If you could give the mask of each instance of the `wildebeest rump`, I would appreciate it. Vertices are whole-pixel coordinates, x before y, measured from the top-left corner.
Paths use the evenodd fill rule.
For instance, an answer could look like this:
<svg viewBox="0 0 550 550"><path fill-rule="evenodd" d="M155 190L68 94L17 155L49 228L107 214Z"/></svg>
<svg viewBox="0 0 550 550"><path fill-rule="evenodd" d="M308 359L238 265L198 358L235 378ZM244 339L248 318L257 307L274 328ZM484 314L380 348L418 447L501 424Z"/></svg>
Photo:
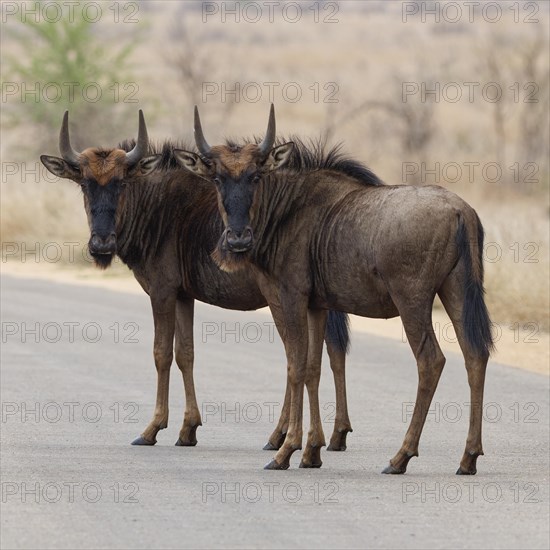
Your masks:
<svg viewBox="0 0 550 550"><path fill-rule="evenodd" d="M156 407L153 418L135 444L154 444L159 430L167 427L169 372L173 357L175 337L175 359L183 375L186 399L184 420L177 445L196 445L196 429L202 422L196 399L193 378L193 311L195 299L229 309L252 310L268 305L253 275L231 275L220 270L211 257L223 225L217 209L215 192L211 185L180 167L173 155L173 144L168 142L158 149L150 146L143 116L140 110L140 125L137 143L125 142L115 149L87 149L81 153L73 150L69 142L68 113L64 116L60 137L60 149L63 158L41 156L42 163L55 175L73 180L81 185L91 233L89 249L97 265L104 268L109 266L115 253L127 264L140 284L150 296L155 326L154 357L158 374ZM351 429L347 411L345 384L345 351L349 340L346 315L332 311L328 317L326 338L337 391L337 412L331 445L334 450L345 450L346 435ZM288 386L280 419L266 446L267 449L277 449L282 443L288 426L290 390ZM325 331L324 324L320 329L320 348ZM322 360L319 352L314 360Z"/></svg>
<svg viewBox="0 0 550 550"><path fill-rule="evenodd" d="M275 146L275 119L272 105L266 136L260 144L247 143L209 147L195 107L195 137L200 156L188 150L179 152L178 157L185 167L215 184L225 229L218 245L218 260L221 266L264 274L266 298L280 303L284 326L296 335L286 348L291 388L291 417L286 439L268 469L286 469L293 451L301 448L303 393L308 345L308 327L324 309L335 309L373 318L401 317L409 343L417 361L419 380L417 397L412 419L403 444L384 473L404 473L411 457L418 455L419 440L429 407L445 362L432 327L431 315L434 298L438 294L453 323L465 360L471 392L471 413L466 448L457 474L475 474L477 457L483 453L481 435L484 384L487 361L493 344L490 319L484 301L482 256L483 230L476 212L458 196L440 187L391 186L382 184L369 170L358 163L328 163L316 170L304 170L289 163L294 146L292 142ZM306 449L319 449L323 439L321 422L317 422L310 430ZM320 454L316 451L311 460L320 462Z"/></svg>

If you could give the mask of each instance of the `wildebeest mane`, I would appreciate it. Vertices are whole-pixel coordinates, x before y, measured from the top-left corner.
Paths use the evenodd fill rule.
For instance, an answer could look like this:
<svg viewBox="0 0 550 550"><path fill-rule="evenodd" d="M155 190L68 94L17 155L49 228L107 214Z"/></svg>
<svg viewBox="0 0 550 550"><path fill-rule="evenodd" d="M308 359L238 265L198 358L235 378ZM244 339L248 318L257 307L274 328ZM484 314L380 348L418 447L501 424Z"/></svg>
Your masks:
<svg viewBox="0 0 550 550"><path fill-rule="evenodd" d="M375 186L384 185L383 181L365 165L342 152L342 142L329 148L325 138L320 137L315 139L304 140L295 135L291 135L287 139L281 136L276 139L275 146L291 141L295 144L293 150L285 169L297 172L309 172L317 170L333 170L344 174L367 186ZM177 169L179 166L174 154L174 149L180 149L198 152L195 146L182 141L167 140L161 143L150 143L150 149L149 154L161 154L162 158L158 167L161 170ZM227 138L225 145L233 150L237 150L245 144L250 143L260 143L263 139L257 136L251 139L246 138L240 142ZM122 141L118 148L129 152L135 145L135 139Z"/></svg>
<svg viewBox="0 0 550 550"><path fill-rule="evenodd" d="M157 168L164 171L181 168L174 154L174 150L178 149L189 150L195 150L195 147L183 141L166 140L159 143L149 142L149 155L161 154L161 160ZM127 152L131 150L135 146L136 142L135 139L128 139L120 143L118 147Z"/></svg>
<svg viewBox="0 0 550 550"><path fill-rule="evenodd" d="M218 224L212 223L212 218L219 217L214 186L187 171L179 165L174 153L175 149L193 150L186 142L167 140L160 143L150 143L148 155L160 154L161 158L157 174L144 179L138 178L127 188L125 210L127 214L125 228L119 238L119 255L123 261L132 267L145 257L152 257L172 235L177 235L178 242L188 250L182 253L182 258L192 257L191 247L199 246L201 242L211 242L212 250L224 227L220 218ZM118 147L125 151L131 150L135 144L134 139L121 142ZM193 204L193 208L188 210L189 204Z"/></svg>
<svg viewBox="0 0 550 550"><path fill-rule="evenodd" d="M383 181L377 176L365 165L342 152L342 143L329 147L325 138L312 138L306 141L295 135L291 135L286 138L281 136L276 138L275 147L291 140L294 144L293 151L284 169L299 172L309 172L317 170L335 170L355 179L360 183L367 186L375 186L384 185ZM233 149L238 149L242 144L251 143L260 143L263 139L255 135L253 139L246 138L241 145L233 139L226 139L226 145Z"/></svg>

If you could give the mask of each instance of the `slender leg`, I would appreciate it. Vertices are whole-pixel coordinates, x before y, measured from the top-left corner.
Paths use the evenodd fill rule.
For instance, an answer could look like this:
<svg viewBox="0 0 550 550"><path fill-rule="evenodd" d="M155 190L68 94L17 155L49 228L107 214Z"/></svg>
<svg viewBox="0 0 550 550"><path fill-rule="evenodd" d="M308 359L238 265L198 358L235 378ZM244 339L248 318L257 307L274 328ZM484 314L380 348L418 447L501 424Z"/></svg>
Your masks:
<svg viewBox="0 0 550 550"><path fill-rule="evenodd" d="M156 405L153 418L140 437L133 441L132 445L155 445L158 431L167 427L168 421L168 404L170 368L173 358L173 349L175 322L175 305L176 299L174 293L164 296L151 296L151 300L153 312L155 333L154 344L154 358L157 371L157 392Z"/></svg>
<svg viewBox="0 0 550 550"><path fill-rule="evenodd" d="M327 342L327 349L334 378L336 397L336 414L333 432L327 451L346 451L346 438L348 433L353 431L349 418L348 411L346 390L345 367L345 352L336 349L333 344Z"/></svg>
<svg viewBox="0 0 550 550"><path fill-rule="evenodd" d="M287 369L287 377L284 401L280 417L276 427L263 448L265 450L279 450L285 439L288 430L288 426L290 415L290 405L291 389L290 380L288 374L288 366ZM278 332L282 340L284 333L284 326L282 314L279 304L274 302L270 304L270 309Z"/></svg>
<svg viewBox="0 0 550 550"><path fill-rule="evenodd" d="M183 425L180 431L179 437L176 446L193 446L197 444L196 433L198 426L202 425L201 417L196 398L193 375L194 357L193 327L194 305L194 299L189 299L185 300L178 300L176 304L176 317L175 350L176 362L182 374L185 394L185 409Z"/></svg>
<svg viewBox="0 0 550 550"><path fill-rule="evenodd" d="M353 431L349 418L347 404L345 372L345 352L339 350L331 343L327 341L327 349L334 378L336 398L336 414L333 432L328 450L333 451L342 451L346 450L346 438L348 433ZM281 414L276 427L263 449L266 450L278 450L284 441L288 429L290 398L290 384L287 376L287 382L284 402Z"/></svg>
<svg viewBox="0 0 550 550"><path fill-rule="evenodd" d="M327 317L327 312L323 310L308 310L309 343L306 377L305 383L307 388L310 407L310 427L306 447L303 453L302 460L299 467L306 468L320 468L322 464L321 455L321 448L326 445L321 419L318 394L321 371L322 353Z"/></svg>
<svg viewBox="0 0 550 550"><path fill-rule="evenodd" d="M466 342L462 325L462 312L464 300L463 293L463 285L456 273L452 273L447 280L439 293L442 302L454 326L458 341L464 356L471 396L469 429L464 453L457 474L462 475L473 475L477 473L476 465L478 456L483 455L482 434L483 399L485 376L488 359L486 355L473 353Z"/></svg>
<svg viewBox="0 0 550 550"><path fill-rule="evenodd" d="M297 296L292 292L281 293L281 307L284 323L283 339L288 363L288 374L291 392L289 428L284 442L272 461L264 468L269 469L288 469L290 462L290 458L293 452L302 448L302 427L304 383L306 376L308 345L307 301L304 296Z"/></svg>
<svg viewBox="0 0 550 550"><path fill-rule="evenodd" d="M275 429L269 438L267 443L264 445L263 450L278 450L283 443L287 433L290 413L290 396L291 392L290 383L287 374L287 380L284 401L279 420Z"/></svg>
<svg viewBox="0 0 550 550"><path fill-rule="evenodd" d="M417 396L412 418L403 443L399 451L390 461L389 466L384 469L382 473L393 474L400 474L405 473L409 460L414 456L418 456L418 446L420 437L434 392L436 388L445 363L445 359L438 344L432 327L431 316L432 301L420 305L419 311L412 307L398 307L409 342L417 361L418 373L419 378Z"/></svg>

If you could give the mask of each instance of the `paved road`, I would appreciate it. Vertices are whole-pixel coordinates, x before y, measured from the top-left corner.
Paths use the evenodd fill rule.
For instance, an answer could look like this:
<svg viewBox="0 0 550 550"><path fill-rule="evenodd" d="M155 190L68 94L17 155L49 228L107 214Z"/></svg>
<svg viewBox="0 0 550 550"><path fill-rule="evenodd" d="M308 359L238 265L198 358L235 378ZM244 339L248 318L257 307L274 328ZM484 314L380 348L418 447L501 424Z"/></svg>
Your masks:
<svg viewBox="0 0 550 550"><path fill-rule="evenodd" d="M179 369L173 368L170 427L160 433L156 447L130 447L153 413L155 373L151 358L152 326L148 297L4 276L2 280L1 461L2 479L1 548L441 548L547 548L549 543L549 381L544 376L491 364L488 375L484 432L485 457L478 459L478 476L467 478L454 476L465 443L469 394L461 357L449 356L421 442L420 457L412 460L406 476L384 476L379 473L401 443L416 387L416 369L407 345L363 334L354 334L348 370L350 414L354 428L345 453L324 452L321 470L299 470L297 455L286 473L261 470L272 454L260 449L273 427L272 413L278 414L284 387L284 355L267 317L260 313L239 314L201 305L197 307L196 342L196 383L204 421L197 448L174 447L184 410ZM330 435L334 396L328 367L324 369L321 391L326 434Z"/></svg>

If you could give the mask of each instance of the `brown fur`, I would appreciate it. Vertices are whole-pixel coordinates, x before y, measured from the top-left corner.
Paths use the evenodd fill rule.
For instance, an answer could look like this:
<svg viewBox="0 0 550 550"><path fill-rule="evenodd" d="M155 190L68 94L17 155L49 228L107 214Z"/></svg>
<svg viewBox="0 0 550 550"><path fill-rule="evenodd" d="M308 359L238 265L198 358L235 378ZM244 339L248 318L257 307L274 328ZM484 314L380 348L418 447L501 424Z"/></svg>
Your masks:
<svg viewBox="0 0 550 550"><path fill-rule="evenodd" d="M157 374L157 401L153 418L135 444L155 444L158 431L168 426L168 392L170 367L174 356L183 376L186 399L185 417L177 445L196 445L196 429L202 423L196 398L193 379L193 311L195 299L229 309L250 310L264 307L269 303L262 291L263 281L253 273L232 275L219 270L210 255L215 249L223 224L218 213L214 186L178 167L174 157L174 145L166 143L159 152L161 170L148 176L142 176L139 167L129 174L120 156L134 147L134 143L124 142L118 150L87 149L81 156L81 169L76 171L59 159L42 159L46 166L63 171L57 174L81 182L81 170L101 184L103 194L113 187L120 186L115 216L116 224L117 254L132 270L137 280L150 297L155 325L154 357ZM351 430L345 398L345 348L339 340L331 337L330 326L325 319L317 328L321 344L327 327L327 343L336 385L336 415L333 438L335 450L344 450L346 434ZM269 439L269 448L279 447L286 434L290 412L290 392L287 391L279 422ZM90 219L92 214L84 188L85 207Z"/></svg>
<svg viewBox="0 0 550 550"><path fill-rule="evenodd" d="M108 150L104 150L92 148L88 148L81 153L81 166L82 174L85 179L95 179L99 185L105 186L113 179L121 180L125 175L127 167L126 156L126 152L120 149Z"/></svg>
<svg viewBox="0 0 550 550"><path fill-rule="evenodd" d="M372 182L367 170L355 164L340 172L329 165L316 171L282 169L263 179L255 186L252 197L230 180L218 189L223 207L227 196L234 212L253 211L249 219L238 218L239 225L250 224L255 238L252 248L238 265L265 275L265 296L274 296L280 306L280 325L293 336L286 348L291 389L291 414L288 434L283 445L270 465L271 469L287 468L292 453L302 445L302 414L304 381L310 395L311 418L318 418L318 412L311 404L317 400L315 390L307 383L311 378L308 345L308 330L315 312L331 309L377 318L401 317L412 350L417 362L419 381L416 404L411 422L402 446L383 473L404 473L411 457L418 455L418 444L429 407L445 362L432 327L431 314L434 297L439 294L455 328L465 359L471 393L471 420L465 451L457 474L475 474L477 457L482 454L481 431L485 371L492 344L489 316L483 298L483 269L482 264L483 230L475 211L459 197L440 187L387 186ZM323 438L320 423L313 419L305 455L320 461L314 441ZM229 153L219 148L218 158ZM244 156L241 162L233 162L243 170ZM229 258L220 257L226 265Z"/></svg>
<svg viewBox="0 0 550 550"><path fill-rule="evenodd" d="M242 253L238 255L232 254L223 247L222 245L218 244L211 254L212 259L221 270L227 273L235 273L245 268L249 260L249 253Z"/></svg>
<svg viewBox="0 0 550 550"><path fill-rule="evenodd" d="M240 178L245 170L255 166L259 152L256 144L247 144L240 148L233 148L226 146L216 146L212 147L211 154L215 164L217 173L226 173L236 179Z"/></svg>
<svg viewBox="0 0 550 550"><path fill-rule="evenodd" d="M270 305L275 319L278 301L263 293L267 287L262 275L254 272L232 274L233 263L241 261L228 255L227 271L220 271L211 257L211 251L218 251L217 240L223 226L222 220L217 213L215 187L185 171L171 170L150 177L147 182L138 179L126 186L124 212L120 214L116 230L119 236L119 257L131 266L138 280L150 295L155 319L155 361L159 370L159 382L156 415L143 433L143 441L154 441L159 430L166 426L168 415L168 375L172 354L171 344L174 332L170 310L173 303L187 311L195 299L226 308L248 310ZM327 340L337 388L337 414L331 443L336 451L345 449L346 434L351 430L345 399L345 388L340 387L345 377L345 353ZM187 402L185 419L180 435L180 444L187 445L196 442L195 431L200 422L200 413L195 400ZM287 392L279 421L269 439L268 448L279 447L286 432L290 415L290 392ZM327 321L325 315L315 330L320 331L319 345L321 349ZM321 356L316 349L312 357L312 372L317 372ZM178 362L185 378L187 369L192 369L192 364L184 367ZM194 388L189 388L186 381L184 390L194 396ZM325 445L322 434L316 441L317 446ZM192 324L192 315L188 313L188 323ZM284 342L289 336L281 334ZM187 345L192 351L192 342ZM309 460L306 452L304 461Z"/></svg>

